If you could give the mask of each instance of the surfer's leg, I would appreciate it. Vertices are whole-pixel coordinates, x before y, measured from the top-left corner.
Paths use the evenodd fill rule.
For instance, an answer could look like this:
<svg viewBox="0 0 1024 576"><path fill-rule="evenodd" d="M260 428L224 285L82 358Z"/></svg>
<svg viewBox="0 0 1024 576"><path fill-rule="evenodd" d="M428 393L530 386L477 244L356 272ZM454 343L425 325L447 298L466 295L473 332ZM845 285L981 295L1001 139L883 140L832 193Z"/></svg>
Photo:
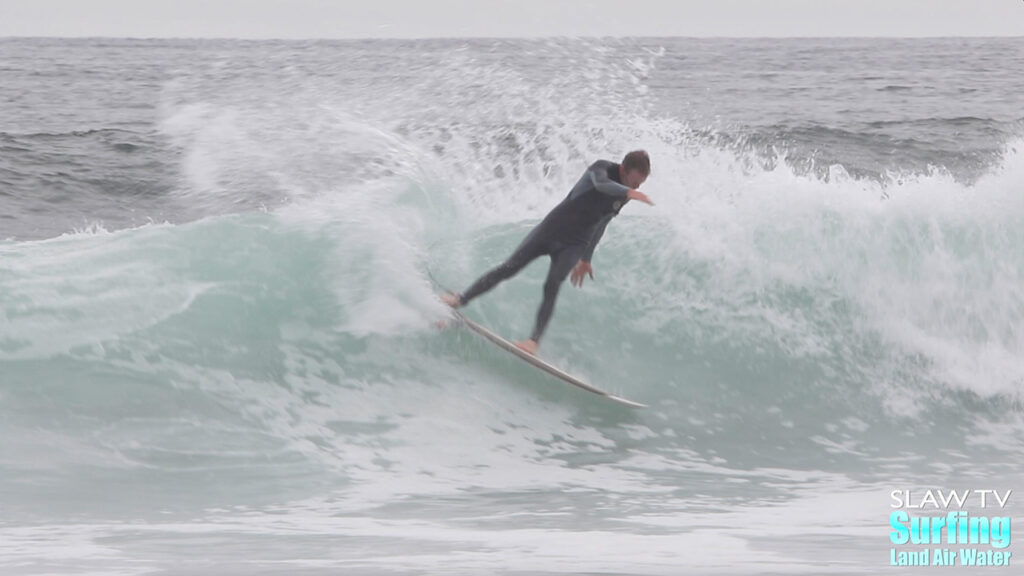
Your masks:
<svg viewBox="0 0 1024 576"><path fill-rule="evenodd" d="M522 270L525 266L538 257L547 252L547 245L540 240L537 234L531 232L508 259L482 276L457 298L460 306L468 304L471 300L493 288L497 284L513 276Z"/></svg>
<svg viewBox="0 0 1024 576"><path fill-rule="evenodd" d="M561 285L579 260L583 253L583 246L568 246L552 253L550 268L543 289L543 300L537 314L536 324L531 338L535 343L539 342L553 313L559 290Z"/></svg>

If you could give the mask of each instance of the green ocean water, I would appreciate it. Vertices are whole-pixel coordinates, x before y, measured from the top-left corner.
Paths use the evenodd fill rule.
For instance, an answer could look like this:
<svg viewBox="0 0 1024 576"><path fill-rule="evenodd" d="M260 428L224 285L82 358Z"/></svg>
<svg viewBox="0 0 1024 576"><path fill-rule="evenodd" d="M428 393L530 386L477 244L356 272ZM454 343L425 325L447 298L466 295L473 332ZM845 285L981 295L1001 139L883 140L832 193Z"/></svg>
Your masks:
<svg viewBox="0 0 1024 576"><path fill-rule="evenodd" d="M1024 211L1020 125L1011 101L1019 76L981 66L995 53L1020 57L1020 41L894 41L883 45L668 41L249 43L3 40L1 55L34 53L36 74L11 57L6 64L28 98L21 113L1 113L0 202L5 207L0 260L0 567L9 574L420 574L705 574L877 573L888 568L891 489L1015 489L1020 485ZM427 273L458 289L507 256L594 158L616 156L637 145L652 153L651 207L630 205L611 226L594 258L595 278L580 290L564 286L542 355L603 388L651 406L633 411L552 380L463 330L435 327L446 315ZM502 334L517 339L531 329L547 264L543 259L467 308L466 314ZM753 93L788 89L792 107L775 94L755 122ZM841 67L850 52L869 55L876 76L862 74L863 60ZM748 65L754 52L777 75L766 79ZM963 66L935 57L948 51L976 59ZM71 86L58 101L42 89L61 81ZM839 82L847 100L819 98ZM939 69L958 82L936 83Z"/></svg>

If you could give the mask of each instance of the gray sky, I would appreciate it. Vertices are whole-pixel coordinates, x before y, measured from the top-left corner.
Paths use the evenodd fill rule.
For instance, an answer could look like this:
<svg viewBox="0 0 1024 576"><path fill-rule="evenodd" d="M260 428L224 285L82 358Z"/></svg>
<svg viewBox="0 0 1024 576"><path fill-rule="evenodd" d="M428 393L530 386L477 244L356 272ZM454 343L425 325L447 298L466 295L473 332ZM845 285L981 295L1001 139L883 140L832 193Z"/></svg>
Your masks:
<svg viewBox="0 0 1024 576"><path fill-rule="evenodd" d="M131 0L0 0L0 36L216 37L247 38L479 37L590 36L772 36L1024 36L1024 0Z"/></svg>

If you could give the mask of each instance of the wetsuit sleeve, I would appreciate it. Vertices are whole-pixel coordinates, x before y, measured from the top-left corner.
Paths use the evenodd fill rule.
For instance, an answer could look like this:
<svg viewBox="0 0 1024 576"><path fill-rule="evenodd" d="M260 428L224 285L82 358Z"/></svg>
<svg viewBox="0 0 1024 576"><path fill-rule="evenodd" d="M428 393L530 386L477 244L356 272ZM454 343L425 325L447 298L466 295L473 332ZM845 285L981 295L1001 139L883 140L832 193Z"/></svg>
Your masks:
<svg viewBox="0 0 1024 576"><path fill-rule="evenodd" d="M597 223L590 241L580 259L586 262L591 262L592 257L597 245L602 237L608 224L614 215L610 214Z"/></svg>
<svg viewBox="0 0 1024 576"><path fill-rule="evenodd" d="M625 199L630 189L627 187L609 178L604 169L595 164L588 169L588 175L595 189L603 194L611 196Z"/></svg>

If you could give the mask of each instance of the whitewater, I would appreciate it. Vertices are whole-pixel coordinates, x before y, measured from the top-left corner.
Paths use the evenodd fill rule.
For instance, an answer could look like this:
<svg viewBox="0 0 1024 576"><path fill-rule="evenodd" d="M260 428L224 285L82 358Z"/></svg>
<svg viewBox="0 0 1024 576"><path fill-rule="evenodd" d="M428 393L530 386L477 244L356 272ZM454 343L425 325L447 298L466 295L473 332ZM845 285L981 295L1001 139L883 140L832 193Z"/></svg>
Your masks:
<svg viewBox="0 0 1024 576"><path fill-rule="evenodd" d="M1024 503L1024 295L1024 42L1019 39L819 40L564 39L560 40L287 41L0 39L0 464L0 573L21 574L879 574L889 569L892 490L1014 490L1001 515L1020 517ZM462 287L502 260L564 195L591 161L648 150L653 172L643 188L656 206L627 206L609 227L593 259L595 278L580 289L564 285L542 349L545 358L609 391L650 406L629 409L553 380L464 330L435 327L447 314L428 275ZM544 258L467 307L466 314L510 339L531 330L547 265ZM928 566L897 570L930 575Z"/></svg>

